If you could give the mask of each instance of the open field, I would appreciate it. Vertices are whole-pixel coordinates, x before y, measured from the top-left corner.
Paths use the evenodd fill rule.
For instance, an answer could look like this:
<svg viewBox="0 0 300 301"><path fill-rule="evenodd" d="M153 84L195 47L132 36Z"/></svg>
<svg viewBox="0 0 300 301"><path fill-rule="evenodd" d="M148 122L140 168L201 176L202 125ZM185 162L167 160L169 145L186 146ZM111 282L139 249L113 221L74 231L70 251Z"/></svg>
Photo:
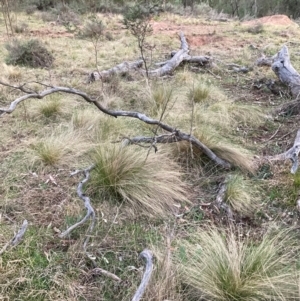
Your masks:
<svg viewBox="0 0 300 301"><path fill-rule="evenodd" d="M1 18L0 35L1 81L17 87L27 82L26 88L36 93L52 86L72 87L84 92L107 109L140 112L197 138L219 157L233 166L224 170L188 141L155 145L157 152L150 144L125 145L128 138L166 134L163 130L134 118L108 116L78 95L63 93L54 93L42 99L29 99L19 104L14 112L0 116L0 250L16 234L24 219L28 220L28 228L21 243L14 247L8 247L0 256L0 301L67 300L131 300L142 278L144 263L138 256L146 247L154 253L154 269L151 281L142 300L152 301L209 300L300 300L299 268L299 213L296 204L299 197L300 173L290 174L290 161L271 162L262 158L282 153L292 146L300 124L299 115L279 115L276 110L291 99L285 87L275 96L264 84L257 90L258 83L277 78L270 67L257 67L255 61L263 54L273 57L284 44L288 46L293 66L300 71L299 46L300 30L298 25L286 17L281 17L243 23L234 19L223 22L198 16L163 13L150 20L154 32L147 38L150 69L156 68L155 63L165 61L171 52L180 48L179 32L184 33L192 55L208 55L214 59L211 67L193 69L189 64L180 65L172 75L149 79L136 72L129 76L112 78L109 82L88 82L88 74L95 70L104 70L126 61L135 61L141 58L135 38L125 29L120 15L98 14L104 25L104 33L96 48L91 40L80 38L78 32L91 16L81 15L76 30L48 19L39 11L30 15L19 13L15 15L16 25L27 24L23 32L8 36ZM55 58L53 67L43 69L6 64L9 53L5 45L15 40L39 39ZM85 216L86 210L76 191L78 183L84 179L84 173L69 176L74 170L87 168L94 164L89 181L82 190L89 196L96 215L94 228L89 232L91 219L62 238L60 234ZM0 108L8 107L13 100L25 94L20 90L0 85ZM224 183L226 187L223 207L218 208L216 199ZM228 68L230 64L250 67L249 73L238 73ZM116 275L121 281L95 271L97 267Z"/></svg>

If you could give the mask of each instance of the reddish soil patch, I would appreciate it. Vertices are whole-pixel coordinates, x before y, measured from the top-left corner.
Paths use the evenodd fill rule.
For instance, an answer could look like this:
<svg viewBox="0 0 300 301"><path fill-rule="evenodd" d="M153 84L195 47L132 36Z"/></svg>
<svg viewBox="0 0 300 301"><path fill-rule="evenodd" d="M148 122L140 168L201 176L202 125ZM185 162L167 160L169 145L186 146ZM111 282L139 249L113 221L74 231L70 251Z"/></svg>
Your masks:
<svg viewBox="0 0 300 301"><path fill-rule="evenodd" d="M272 25L279 25L284 26L293 25L297 25L296 23L291 20L288 16L284 15L275 15L271 16L267 16L257 19L245 22L243 22L243 25L248 25L250 26L259 24Z"/></svg>

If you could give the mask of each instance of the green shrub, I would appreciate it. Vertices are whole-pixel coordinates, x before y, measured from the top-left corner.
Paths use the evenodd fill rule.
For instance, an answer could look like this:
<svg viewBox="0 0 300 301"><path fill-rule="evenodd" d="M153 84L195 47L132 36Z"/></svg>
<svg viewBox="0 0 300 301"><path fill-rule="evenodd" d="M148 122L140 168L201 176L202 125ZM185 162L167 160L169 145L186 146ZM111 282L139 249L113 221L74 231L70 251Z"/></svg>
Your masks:
<svg viewBox="0 0 300 301"><path fill-rule="evenodd" d="M53 55L42 45L40 41L35 39L32 39L24 42L18 40L14 40L9 44L6 45L6 49L8 50L9 54L6 61L8 64L17 65L21 65L30 67L35 68L40 68L51 67L53 63L54 59Z"/></svg>

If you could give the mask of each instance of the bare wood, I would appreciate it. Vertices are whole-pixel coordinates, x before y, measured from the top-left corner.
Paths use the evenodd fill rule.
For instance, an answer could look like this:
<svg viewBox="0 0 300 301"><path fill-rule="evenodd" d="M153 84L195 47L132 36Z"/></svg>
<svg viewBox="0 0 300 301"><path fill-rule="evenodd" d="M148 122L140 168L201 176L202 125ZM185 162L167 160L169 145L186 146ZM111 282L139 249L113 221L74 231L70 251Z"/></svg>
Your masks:
<svg viewBox="0 0 300 301"><path fill-rule="evenodd" d="M71 176L78 174L79 172L83 172L85 174L85 178L78 184L77 190L77 194L81 200L82 199L84 202L85 207L87 211L87 212L85 216L82 220L75 224L69 227L69 228L59 235L60 239L70 234L74 229L78 227L84 223L91 217L92 221L88 230L89 233L93 230L95 221L95 212L90 202L90 198L86 196L83 192L83 185L88 181L90 176L90 172L94 167L94 165L91 165L91 166L84 170L76 170L75 172L71 173ZM84 249L86 249L86 246L89 238L88 236L84 243Z"/></svg>
<svg viewBox="0 0 300 301"><path fill-rule="evenodd" d="M22 225L18 232L15 235L11 240L6 243L4 247L0 250L0 255L5 252L8 247L11 246L17 246L21 241L27 229L28 225L28 221L26 220L24 220Z"/></svg>
<svg viewBox="0 0 300 301"><path fill-rule="evenodd" d="M95 71L89 74L89 76L88 81L91 82L99 80L106 81L110 78L115 75L125 75L131 71L136 70L142 67L143 65L143 60L137 60L139 61L131 62L124 62L110 69L99 72L100 71Z"/></svg>
<svg viewBox="0 0 300 301"><path fill-rule="evenodd" d="M293 164L291 169L291 173L294 174L295 174L298 168L298 157L300 150L300 128L297 132L297 134L292 148L283 153L273 156L265 157L268 159L272 161L274 160L274 161L290 159L291 160Z"/></svg>
<svg viewBox="0 0 300 301"><path fill-rule="evenodd" d="M274 57L268 57L264 55L261 56L263 57L258 58L256 61L256 65L259 66L270 66L268 67L272 66L274 58L276 57L272 56Z"/></svg>
<svg viewBox="0 0 300 301"><path fill-rule="evenodd" d="M198 139L192 135L186 133L181 131L176 128L164 123L159 120L153 119L142 113L131 111L125 111L117 110L119 111L110 110L106 108L99 102L95 99L89 97L86 93L76 89L64 87L49 86L49 88L39 93L28 93L28 94L18 98L12 102L8 108L0 108L0 117L5 114L9 114L13 112L19 104L27 99L33 98L37 99L41 99L51 94L60 92L77 95L81 96L87 102L95 105L99 110L108 115L115 117L124 117L135 118L140 120L145 123L152 125L156 125L162 129L176 136L177 139L182 140L188 141L193 144L196 148L200 149L212 160L218 165L224 167L222 168L228 169L232 167L230 163L220 158ZM16 88L15 85L11 87ZM2 83L0 80L0 84Z"/></svg>
<svg viewBox="0 0 300 301"><path fill-rule="evenodd" d="M282 83L286 84L289 87L294 98L298 98L298 97L300 93L300 74L295 70L291 64L288 49L286 45L284 45L280 51L277 54L272 65L272 69L278 77Z"/></svg>
<svg viewBox="0 0 300 301"><path fill-rule="evenodd" d="M153 269L153 263L152 258L153 260L153 255L151 251L147 249L146 249L141 252L139 257L145 259L146 263L145 269L142 280L133 298L132 297L132 301L140 301L150 280Z"/></svg>

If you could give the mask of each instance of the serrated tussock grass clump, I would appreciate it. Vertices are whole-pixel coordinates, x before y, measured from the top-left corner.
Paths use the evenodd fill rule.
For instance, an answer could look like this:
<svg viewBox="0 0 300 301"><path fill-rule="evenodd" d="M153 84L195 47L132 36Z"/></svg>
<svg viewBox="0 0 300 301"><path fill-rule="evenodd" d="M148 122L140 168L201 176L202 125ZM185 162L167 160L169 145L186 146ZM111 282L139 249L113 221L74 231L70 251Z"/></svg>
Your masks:
<svg viewBox="0 0 300 301"><path fill-rule="evenodd" d="M56 166L62 164L72 164L74 167L78 162L78 158L83 154L90 148L89 144L85 142L79 132L68 130L64 131L59 129L58 131L50 134L49 136L45 135L45 137L40 139L32 144L33 154L33 163L39 166Z"/></svg>
<svg viewBox="0 0 300 301"><path fill-rule="evenodd" d="M209 85L205 83L197 83L199 84L195 85L191 88L190 89L188 93L188 98L196 103L200 103L205 102L208 98L211 91L210 85Z"/></svg>
<svg viewBox="0 0 300 301"><path fill-rule="evenodd" d="M189 241L181 241L178 254L181 263L182 279L186 286L186 293L196 299L201 299L217 301L251 301L274 300L294 300L298 293L298 288L296 282L296 270L295 265L297 254L299 248L295 243L293 238L286 231L280 230L277 234L273 235L270 233L264 235L259 242L253 242L249 239L245 238L244 240L231 229L227 232L218 229L213 226L205 230L198 231Z"/></svg>
<svg viewBox="0 0 300 301"><path fill-rule="evenodd" d="M230 163L234 166L245 172L254 173L254 166L253 161L250 153L241 147L230 142L219 136L211 127L207 127L203 126L200 130L200 128L194 131L193 134L196 138L222 159ZM191 144L187 141L181 141L172 146L173 152L175 156L179 157L180 161L185 158L191 163L193 162L195 163L199 162L199 164L207 162L207 157L203 151L197 147Z"/></svg>
<svg viewBox="0 0 300 301"><path fill-rule="evenodd" d="M93 156L95 167L92 173L89 189L107 198L128 202L136 211L144 214L163 217L174 210L174 204L187 200L187 195L186 184L181 180L182 174L178 165L171 160L164 154L156 153L154 154L150 153L148 157L146 150L133 147L125 147L113 145L99 145Z"/></svg>
<svg viewBox="0 0 300 301"><path fill-rule="evenodd" d="M63 105L59 98L55 97L52 97L50 100L46 99L39 105L38 110L41 115L47 118L50 118L58 115L62 113L62 107Z"/></svg>
<svg viewBox="0 0 300 301"><path fill-rule="evenodd" d="M225 200L230 206L233 209L237 212L248 215L249 214L253 214L258 208L258 192L256 187L251 181L246 179L242 175L236 174L228 177L225 184L226 185Z"/></svg>

